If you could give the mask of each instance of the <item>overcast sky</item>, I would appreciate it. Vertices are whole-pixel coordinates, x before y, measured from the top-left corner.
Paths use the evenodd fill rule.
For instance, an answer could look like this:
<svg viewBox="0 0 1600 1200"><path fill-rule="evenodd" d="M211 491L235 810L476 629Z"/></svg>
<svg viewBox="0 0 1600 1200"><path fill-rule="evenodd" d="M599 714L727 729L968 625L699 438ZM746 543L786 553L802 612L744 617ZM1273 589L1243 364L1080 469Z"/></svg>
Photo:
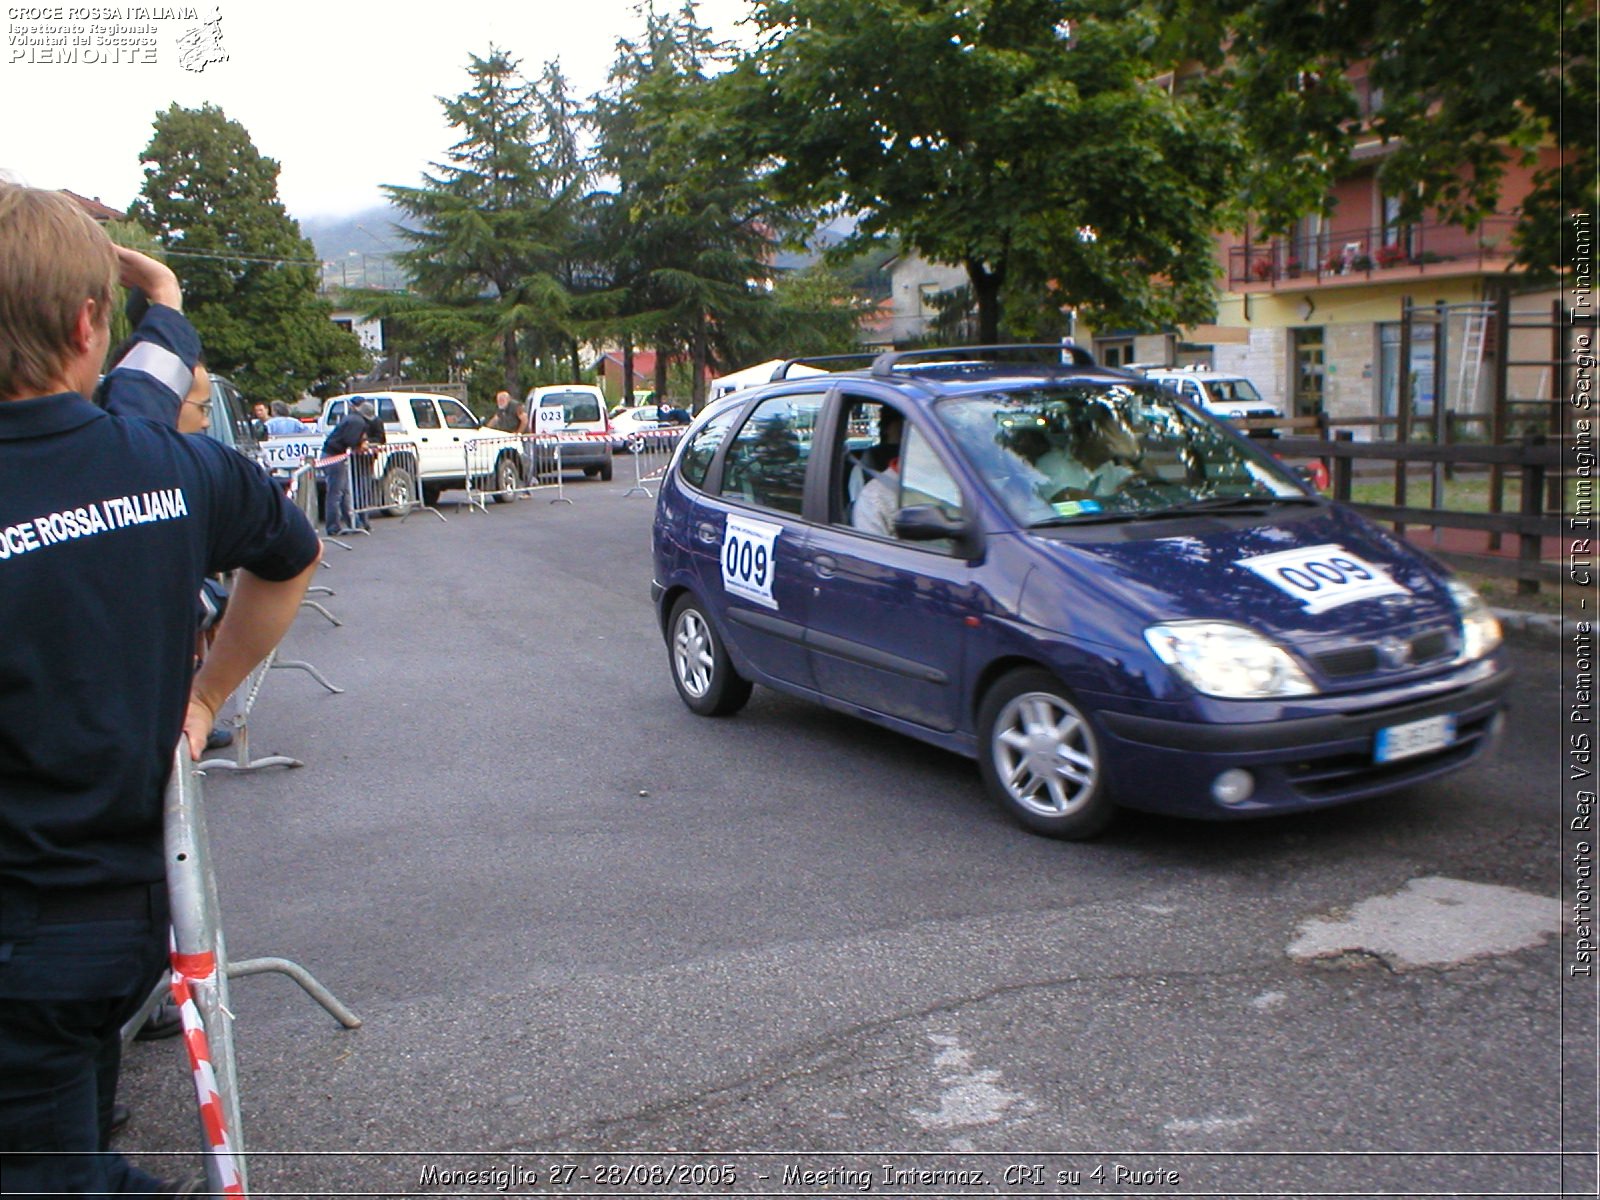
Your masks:
<svg viewBox="0 0 1600 1200"><path fill-rule="evenodd" d="M466 88L469 53L485 54L491 43L521 59L525 74L537 75L545 61L559 59L574 94L585 98L603 86L619 37L637 37L642 25L637 0L448 0L428 5L367 0L134 0L2 0L6 42L0 66L0 172L33 186L74 191L125 209L144 181L138 156L151 137L153 117L174 102L189 108L212 102L247 129L257 149L280 163L279 196L295 217L352 212L384 202L380 184L414 184L430 162L441 160L452 141L437 96L454 96ZM699 0L700 19L726 38L747 36L735 24L748 10L747 0ZM199 65L192 48L209 24L227 59ZM146 39L137 49L110 42L114 37Z"/></svg>

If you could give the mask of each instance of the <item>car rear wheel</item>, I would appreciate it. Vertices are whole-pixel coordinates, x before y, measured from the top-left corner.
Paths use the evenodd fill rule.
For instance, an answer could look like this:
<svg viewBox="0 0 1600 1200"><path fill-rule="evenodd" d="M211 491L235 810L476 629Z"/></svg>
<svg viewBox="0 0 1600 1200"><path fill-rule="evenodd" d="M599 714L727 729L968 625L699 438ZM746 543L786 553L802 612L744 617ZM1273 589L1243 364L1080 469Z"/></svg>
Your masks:
<svg viewBox="0 0 1600 1200"><path fill-rule="evenodd" d="M730 715L743 707L751 695L752 684L738 675L704 612L693 595L685 595L675 603L669 619L668 648L673 680L681 699L693 711L704 716Z"/></svg>
<svg viewBox="0 0 1600 1200"><path fill-rule="evenodd" d="M1048 672L1032 668L1014 672L1000 679L985 698L979 714L980 768L987 789L1016 820L1033 831L1059 838L1087 838L1104 829L1114 812L1098 741L1087 716L1073 702L1060 682Z"/></svg>

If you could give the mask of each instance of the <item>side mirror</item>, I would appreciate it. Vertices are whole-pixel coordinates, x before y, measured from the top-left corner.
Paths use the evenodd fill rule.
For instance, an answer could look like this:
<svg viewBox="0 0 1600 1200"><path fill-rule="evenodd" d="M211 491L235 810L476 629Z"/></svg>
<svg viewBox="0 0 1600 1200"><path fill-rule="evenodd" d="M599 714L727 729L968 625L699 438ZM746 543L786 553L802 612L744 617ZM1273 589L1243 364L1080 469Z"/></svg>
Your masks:
<svg viewBox="0 0 1600 1200"><path fill-rule="evenodd" d="M961 557L976 557L979 541L977 533L970 523L950 517L936 505L915 505L898 510L893 521L896 536L901 540L911 542L926 542L950 540Z"/></svg>

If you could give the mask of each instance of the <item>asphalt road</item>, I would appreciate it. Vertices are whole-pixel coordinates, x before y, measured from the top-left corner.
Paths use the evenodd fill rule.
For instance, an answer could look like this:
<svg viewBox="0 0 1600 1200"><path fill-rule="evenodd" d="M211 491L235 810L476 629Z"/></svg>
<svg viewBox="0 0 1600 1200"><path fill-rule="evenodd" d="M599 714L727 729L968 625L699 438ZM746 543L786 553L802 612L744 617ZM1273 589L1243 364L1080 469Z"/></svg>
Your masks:
<svg viewBox="0 0 1600 1200"><path fill-rule="evenodd" d="M1342 1195L1594 1194L1594 988L1562 987L1558 654L1519 643L1513 716L1498 758L1471 772L1394 798L1293 818L1224 826L1130 814L1092 844L1057 843L1020 831L986 801L971 763L762 689L740 716L706 721L677 701L648 599L650 499L626 495L628 468L614 482L570 485L571 506L536 497L481 513L414 514L328 555L335 627L307 610L285 645L345 690L332 696L302 671L272 672L251 717L252 750L295 754L304 768L208 776L207 806L231 954L296 958L363 1016L362 1028L344 1032L282 976L250 977L232 985L253 1195L636 1195L664 1190L662 1179L711 1194ZM120 1144L166 1174L197 1144L191 1085L176 1042L135 1045L123 1076L136 1115ZM1434 954L1389 950L1370 926L1342 953L1305 958L1307 923L1360 918L1370 898L1410 894L1419 879L1481 885L1387 917L1389 935L1417 932ZM1528 910L1530 924L1500 944L1477 941L1496 913Z"/></svg>

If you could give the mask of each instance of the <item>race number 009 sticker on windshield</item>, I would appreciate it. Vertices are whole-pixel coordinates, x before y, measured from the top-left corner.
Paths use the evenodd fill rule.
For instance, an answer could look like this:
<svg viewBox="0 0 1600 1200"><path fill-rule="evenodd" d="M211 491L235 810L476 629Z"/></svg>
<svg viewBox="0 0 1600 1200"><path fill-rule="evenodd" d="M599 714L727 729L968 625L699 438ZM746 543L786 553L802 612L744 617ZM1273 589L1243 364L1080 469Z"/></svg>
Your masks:
<svg viewBox="0 0 1600 1200"><path fill-rule="evenodd" d="M727 520L721 559L723 580L726 591L769 608L779 608L772 591L777 539L783 530L781 525L730 516Z"/></svg>
<svg viewBox="0 0 1600 1200"><path fill-rule="evenodd" d="M1353 602L1386 595L1410 595L1408 589L1395 582L1384 569L1335 544L1325 544L1241 559L1238 563L1302 603L1308 613L1318 613Z"/></svg>

